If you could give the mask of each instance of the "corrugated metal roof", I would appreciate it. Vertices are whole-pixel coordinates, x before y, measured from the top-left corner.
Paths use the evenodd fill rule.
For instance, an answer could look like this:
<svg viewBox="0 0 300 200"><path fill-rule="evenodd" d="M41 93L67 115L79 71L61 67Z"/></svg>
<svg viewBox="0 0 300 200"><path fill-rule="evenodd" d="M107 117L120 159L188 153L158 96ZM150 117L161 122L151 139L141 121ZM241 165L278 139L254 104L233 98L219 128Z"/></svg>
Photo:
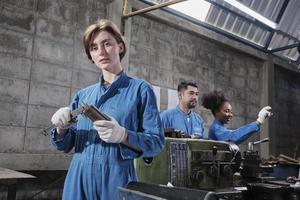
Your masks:
<svg viewBox="0 0 300 200"><path fill-rule="evenodd" d="M205 20L208 23L231 33L238 36L248 40L262 47L264 47L268 38L270 34L270 31L264 29L252 22L251 21L247 21L241 17L238 16L229 11L223 9L223 8L216 6L211 6L211 7ZM243 16L246 15L244 14L239 11L235 11ZM231 7L229 6L225 6L226 4L223 6L227 7ZM233 10L237 10L235 9L233 8Z"/></svg>
<svg viewBox="0 0 300 200"><path fill-rule="evenodd" d="M212 4L211 5L204 22L212 26L215 30L233 38L265 52L271 53L287 60L295 61L300 62L300 58L296 48L300 38L300 0L236 0L239 2L268 19L276 23L277 23L277 28L273 29L228 3L223 0L204 0ZM165 2L169 0L149 0L156 3ZM188 15L188 13L183 13L182 17ZM178 12L175 13L178 17Z"/></svg>
<svg viewBox="0 0 300 200"><path fill-rule="evenodd" d="M300 1L298 0L290 0L288 4L287 8L283 14L281 21L279 23L279 29L284 32L289 34L299 40L300 34ZM283 46L289 45L291 44L295 44L295 40L293 40L290 38L281 34L275 33L268 48L270 50ZM297 59L299 54L298 53L295 47L281 52L277 52L293 60Z"/></svg>
<svg viewBox="0 0 300 200"><path fill-rule="evenodd" d="M220 1L210 1L218 3L211 7L205 21L210 24L243 38L260 46L266 50L273 50L280 47L286 47L284 46L295 44L296 40L299 36L300 24L300 0L240 0L238 1L267 18L277 23L278 23L278 31L269 29L266 27L261 27L255 20L255 19L223 1L219 0ZM290 49L276 52L275 54L294 60L298 59L298 53L295 47ZM239 13L242 17L237 16L234 12ZM245 19L244 17L252 20L252 22ZM223 8L217 4L224 6ZM223 9L228 7L228 10ZM284 8L286 3L286 8Z"/></svg>

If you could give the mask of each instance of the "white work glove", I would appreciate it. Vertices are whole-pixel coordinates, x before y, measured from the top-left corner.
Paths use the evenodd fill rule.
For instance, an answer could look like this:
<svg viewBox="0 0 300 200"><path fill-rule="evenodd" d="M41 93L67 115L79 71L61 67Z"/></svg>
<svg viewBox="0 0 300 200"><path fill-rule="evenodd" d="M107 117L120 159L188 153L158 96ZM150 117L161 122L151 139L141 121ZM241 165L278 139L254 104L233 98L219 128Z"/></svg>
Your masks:
<svg viewBox="0 0 300 200"><path fill-rule="evenodd" d="M270 106L265 106L267 107L262 108L258 114L257 122L260 122L258 123L263 124L265 119L268 117L269 117L273 114L270 112L271 108Z"/></svg>
<svg viewBox="0 0 300 200"><path fill-rule="evenodd" d="M98 120L93 123L93 127L97 130L99 137L104 141L108 143L120 143L125 139L126 135L126 131L124 127L120 126L118 122L112 117L110 117L111 119L111 121L105 120Z"/></svg>
<svg viewBox="0 0 300 200"><path fill-rule="evenodd" d="M70 113L71 112L69 107L63 107L59 109L53 114L53 115L51 119L51 122L57 127L61 129L66 129L67 127L70 123L71 116Z"/></svg>

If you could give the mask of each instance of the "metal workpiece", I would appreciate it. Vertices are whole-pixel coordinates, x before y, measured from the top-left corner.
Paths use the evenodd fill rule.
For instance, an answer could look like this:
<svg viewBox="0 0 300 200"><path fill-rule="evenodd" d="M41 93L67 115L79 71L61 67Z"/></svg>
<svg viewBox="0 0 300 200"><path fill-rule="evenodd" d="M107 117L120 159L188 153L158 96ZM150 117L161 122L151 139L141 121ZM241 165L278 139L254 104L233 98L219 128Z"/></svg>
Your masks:
<svg viewBox="0 0 300 200"><path fill-rule="evenodd" d="M109 116L108 116L102 112L101 112L93 105L83 104L76 109L70 112L70 118L69 122L68 127L77 122L77 118L79 115L83 115L83 116L88 118L94 122L94 121L99 120L111 120ZM42 132L46 137L52 129L57 127L53 124L50 125L46 127L47 128L42 129Z"/></svg>

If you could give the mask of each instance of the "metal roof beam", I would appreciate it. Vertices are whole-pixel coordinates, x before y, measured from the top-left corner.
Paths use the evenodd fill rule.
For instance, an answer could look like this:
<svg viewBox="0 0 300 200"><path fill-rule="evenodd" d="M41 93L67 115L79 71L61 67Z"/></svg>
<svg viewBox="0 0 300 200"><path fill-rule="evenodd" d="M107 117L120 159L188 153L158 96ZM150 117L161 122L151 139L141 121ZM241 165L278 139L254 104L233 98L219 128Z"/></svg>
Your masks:
<svg viewBox="0 0 300 200"><path fill-rule="evenodd" d="M299 43L295 43L297 44L293 44L281 47L270 50L267 51L271 53L272 53L285 50L293 48L298 47Z"/></svg>
<svg viewBox="0 0 300 200"><path fill-rule="evenodd" d="M166 2L154 5L138 10L131 12L127 12L128 8L128 0L123 0L123 16L124 18L128 18L133 16L145 13L158 9L168 6L185 1L188 1L186 0L173 0Z"/></svg>
<svg viewBox="0 0 300 200"><path fill-rule="evenodd" d="M278 24L279 24L284 13L285 12L289 2L289 0L285 0L280 10L275 22Z"/></svg>
<svg viewBox="0 0 300 200"><path fill-rule="evenodd" d="M269 46L272 40L274 35L274 31L272 31L268 37L267 39L264 47L265 51L268 51Z"/></svg>

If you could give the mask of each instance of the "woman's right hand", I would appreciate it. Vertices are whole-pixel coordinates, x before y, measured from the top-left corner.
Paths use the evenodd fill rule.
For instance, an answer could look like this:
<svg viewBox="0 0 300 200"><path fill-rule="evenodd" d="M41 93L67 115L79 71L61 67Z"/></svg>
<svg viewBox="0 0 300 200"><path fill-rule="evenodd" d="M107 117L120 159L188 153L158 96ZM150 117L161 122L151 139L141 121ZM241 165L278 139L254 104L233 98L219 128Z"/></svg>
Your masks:
<svg viewBox="0 0 300 200"><path fill-rule="evenodd" d="M69 107L63 107L59 109L53 114L53 115L51 119L52 124L54 124L57 128L58 135L59 134L65 133L68 126L69 124L70 126L71 112Z"/></svg>
<svg viewBox="0 0 300 200"><path fill-rule="evenodd" d="M258 114L257 122L260 124L263 124L265 119L268 117L272 116L272 113L270 112L271 108L270 106L264 106L266 107L262 108Z"/></svg>

